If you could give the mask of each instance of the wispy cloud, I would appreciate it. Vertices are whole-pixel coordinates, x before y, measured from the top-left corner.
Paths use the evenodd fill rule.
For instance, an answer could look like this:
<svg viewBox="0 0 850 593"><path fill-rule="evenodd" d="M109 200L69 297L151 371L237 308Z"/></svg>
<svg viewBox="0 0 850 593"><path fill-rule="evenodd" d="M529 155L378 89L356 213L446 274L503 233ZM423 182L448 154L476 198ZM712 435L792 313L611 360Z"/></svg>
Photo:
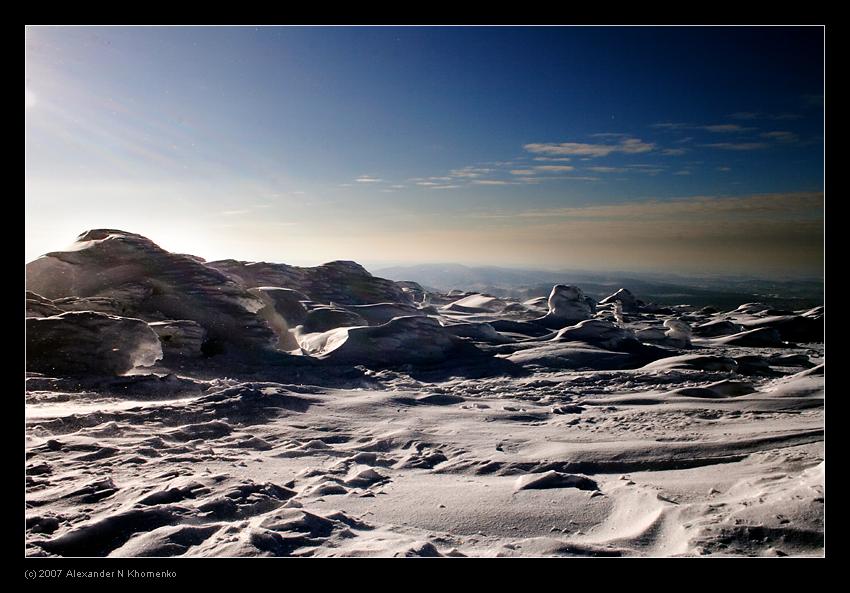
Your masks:
<svg viewBox="0 0 850 593"><path fill-rule="evenodd" d="M773 131L760 134L764 139L774 140L781 143L793 143L799 141L799 136L793 132L785 131Z"/></svg>
<svg viewBox="0 0 850 593"><path fill-rule="evenodd" d="M575 167L568 165L542 165L540 166L535 166L534 169L535 171L546 172L563 172L574 171Z"/></svg>
<svg viewBox="0 0 850 593"><path fill-rule="evenodd" d="M756 128L745 127L735 124L715 124L711 125L701 126L701 129L715 133L740 133L752 131Z"/></svg>
<svg viewBox="0 0 850 593"><path fill-rule="evenodd" d="M765 143L755 142L724 142L722 143L715 143L703 144L704 147L726 150L739 151L748 151L766 149L769 145Z"/></svg>
<svg viewBox="0 0 850 593"><path fill-rule="evenodd" d="M662 122L650 126L657 129L662 129L678 131L683 130L698 130L707 131L713 133L743 133L755 130L755 128L742 126L737 124L695 124L667 122Z"/></svg>
<svg viewBox="0 0 850 593"><path fill-rule="evenodd" d="M654 144L645 142L637 138L622 138L617 144L601 144L566 142L562 143L533 143L524 145L525 150L532 153L553 156L565 156L565 155L594 157L603 157L614 153L635 154L650 152L655 148Z"/></svg>
<svg viewBox="0 0 850 593"><path fill-rule="evenodd" d="M627 220L665 220L709 216L728 216L760 218L769 217L806 217L814 219L822 218L824 198L822 192L796 192L792 193L759 194L743 196L699 196L661 200L657 199L611 204L526 210L508 213L483 214L478 217L491 218L553 218Z"/></svg>
<svg viewBox="0 0 850 593"><path fill-rule="evenodd" d="M678 156L686 154L688 151L688 149L682 148L670 148L661 150L661 154L665 156Z"/></svg>
<svg viewBox="0 0 850 593"><path fill-rule="evenodd" d="M478 167L468 166L462 168L451 170L449 177L452 178L477 178L487 174L493 171L494 169Z"/></svg>
<svg viewBox="0 0 850 593"><path fill-rule="evenodd" d="M730 119L745 120L794 120L801 119L801 115L790 113L771 114L760 112L737 112L729 115Z"/></svg>
<svg viewBox="0 0 850 593"><path fill-rule="evenodd" d="M666 168L655 165L641 164L632 164L625 167L631 170L641 173L647 174L653 176L663 172Z"/></svg>
<svg viewBox="0 0 850 593"><path fill-rule="evenodd" d="M623 173L628 171L628 169L624 167L617 167L597 166L592 167L588 167L587 170L597 173Z"/></svg>
<svg viewBox="0 0 850 593"><path fill-rule="evenodd" d="M383 181L382 179L367 175L362 175L355 179L356 182L361 183L378 183Z"/></svg>

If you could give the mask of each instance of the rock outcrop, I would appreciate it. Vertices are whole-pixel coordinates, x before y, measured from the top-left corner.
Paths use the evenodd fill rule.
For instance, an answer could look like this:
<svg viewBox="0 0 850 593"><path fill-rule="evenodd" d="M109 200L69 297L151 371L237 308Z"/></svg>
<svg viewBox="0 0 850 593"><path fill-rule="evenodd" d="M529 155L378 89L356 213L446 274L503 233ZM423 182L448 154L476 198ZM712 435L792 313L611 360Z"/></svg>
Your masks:
<svg viewBox="0 0 850 593"><path fill-rule="evenodd" d="M448 332L436 319L425 316L399 317L379 326L344 327L317 334L302 335L299 339L304 352L333 363L358 364L377 366L387 366L405 364L426 364L444 361L465 342Z"/></svg>
<svg viewBox="0 0 850 593"><path fill-rule="evenodd" d="M581 289L575 286L555 285L548 298L548 313L543 317L534 320L534 322L552 328L560 328L580 322L591 318L595 312L595 302L589 297L585 296Z"/></svg>
<svg viewBox="0 0 850 593"><path fill-rule="evenodd" d="M373 276L358 263L347 261L335 261L315 267L301 267L263 262L243 262L235 260L223 260L206 263L208 267L218 270L230 276L246 287L250 288L268 286L294 289L306 295L313 301L326 304L333 302L342 305L356 305L389 302L402 303L412 303L412 297L393 281Z"/></svg>
<svg viewBox="0 0 850 593"><path fill-rule="evenodd" d="M183 357L198 357L204 355L204 344L206 340L206 331L198 323L188 320L170 320L159 322L151 322L149 325L160 338L164 355L175 355Z"/></svg>
<svg viewBox="0 0 850 593"><path fill-rule="evenodd" d="M599 304L620 303L623 313L634 313L638 312L641 303L627 288L620 288L618 291L599 301Z"/></svg>
<svg viewBox="0 0 850 593"><path fill-rule="evenodd" d="M572 326L559 330L553 338L553 341L570 342L582 342L612 350L616 350L626 344L637 344L637 339L633 332L621 328L608 321L597 319L589 319Z"/></svg>
<svg viewBox="0 0 850 593"><path fill-rule="evenodd" d="M87 311L83 312L67 312L60 315L42 318L27 318L26 323L27 370L46 374L51 376L88 374L95 375L116 375L125 373L137 367L151 366L163 356L159 337L144 321Z"/></svg>
<svg viewBox="0 0 850 593"><path fill-rule="evenodd" d="M26 288L49 299L65 299L65 307L75 302L71 297L88 300L84 307L93 308L92 303L120 303L125 316L136 317L148 321L162 321L176 319L195 321L207 331L208 338L226 350L226 343L236 344L241 349L270 348L275 341L275 334L257 313L264 307L264 303L226 275L191 257L173 254L161 248L145 237L123 231L99 229L83 233L69 250L47 254L26 265Z"/></svg>
<svg viewBox="0 0 850 593"><path fill-rule="evenodd" d="M692 331L690 326L684 321L677 319L669 319L664 321L664 327L668 328L665 334L667 340L671 345L682 348L689 347L691 344Z"/></svg>

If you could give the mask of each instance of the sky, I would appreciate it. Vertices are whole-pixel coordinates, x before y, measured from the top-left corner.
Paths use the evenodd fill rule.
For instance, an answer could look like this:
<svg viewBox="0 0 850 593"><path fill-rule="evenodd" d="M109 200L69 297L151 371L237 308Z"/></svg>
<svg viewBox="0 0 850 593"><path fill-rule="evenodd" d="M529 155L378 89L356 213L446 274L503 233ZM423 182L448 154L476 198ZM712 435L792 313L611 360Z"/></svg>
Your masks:
<svg viewBox="0 0 850 593"><path fill-rule="evenodd" d="M372 266L444 262L512 267L820 277L823 269L824 31L819 27L29 27L25 31L25 190L26 260L69 246L87 228L115 228L142 234L169 250L213 259L230 258L312 265L340 258Z"/></svg>

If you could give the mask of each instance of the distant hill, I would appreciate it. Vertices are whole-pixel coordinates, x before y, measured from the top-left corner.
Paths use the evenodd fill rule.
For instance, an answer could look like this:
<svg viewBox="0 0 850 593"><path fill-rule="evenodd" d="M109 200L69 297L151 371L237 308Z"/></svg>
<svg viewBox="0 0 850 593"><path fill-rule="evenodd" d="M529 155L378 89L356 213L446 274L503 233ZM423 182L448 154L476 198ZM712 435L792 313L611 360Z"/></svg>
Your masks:
<svg viewBox="0 0 850 593"><path fill-rule="evenodd" d="M387 267L373 270L375 275L398 281L405 280L414 281L432 290L445 291L456 289L479 292L505 297L528 298L547 295L554 283L579 285L585 293L599 300L622 287L627 288L643 300L669 305L676 304L708 305L733 308L746 301L760 301L776 308L795 309L823 304L823 281L816 279L790 280L770 280L732 276L726 277L692 277L670 274L622 272L594 272L578 270L548 271L453 264L424 264L420 265Z"/></svg>

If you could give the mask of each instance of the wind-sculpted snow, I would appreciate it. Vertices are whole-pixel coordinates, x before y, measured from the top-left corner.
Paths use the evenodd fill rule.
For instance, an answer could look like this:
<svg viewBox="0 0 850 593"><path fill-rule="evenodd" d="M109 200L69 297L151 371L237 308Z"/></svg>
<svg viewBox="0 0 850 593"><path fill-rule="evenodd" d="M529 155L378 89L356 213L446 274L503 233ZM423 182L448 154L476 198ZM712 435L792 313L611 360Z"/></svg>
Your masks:
<svg viewBox="0 0 850 593"><path fill-rule="evenodd" d="M771 309L753 297L740 307L653 306L624 287L597 304L567 279L552 288L548 299L487 294L484 287L438 293L415 283L377 279L353 262L334 262L313 268L226 260L208 263L194 256L170 254L143 237L120 231L85 232L71 249L47 255L27 265L26 490L26 554L32 556L585 556L822 555L824 507L823 417L824 385L823 307L788 311Z"/></svg>

